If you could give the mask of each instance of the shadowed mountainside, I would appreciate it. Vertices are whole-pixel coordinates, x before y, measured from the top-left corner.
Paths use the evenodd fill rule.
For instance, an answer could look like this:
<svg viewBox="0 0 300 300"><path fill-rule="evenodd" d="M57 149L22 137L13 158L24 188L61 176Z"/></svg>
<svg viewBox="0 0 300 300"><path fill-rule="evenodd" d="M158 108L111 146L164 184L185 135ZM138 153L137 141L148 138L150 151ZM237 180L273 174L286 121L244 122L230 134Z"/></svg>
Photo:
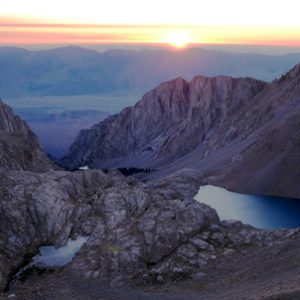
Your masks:
<svg viewBox="0 0 300 300"><path fill-rule="evenodd" d="M274 82L270 88L265 91L259 96L258 101L264 104L256 109L254 113L262 115L263 114L269 115L269 120L258 130L254 131L251 135L247 135L246 146L240 148L239 152L235 154L239 159L231 165L229 169L225 171L226 176L220 179L220 183L230 189L251 193L258 192L266 194L288 196L300 198L300 189L299 185L300 175L299 169L296 167L300 161L300 64L299 64L279 80Z"/></svg>
<svg viewBox="0 0 300 300"><path fill-rule="evenodd" d="M0 171L17 170L27 170L41 172L52 170L55 168L54 164L50 162L40 145L37 138L26 123L17 116L13 114L12 109L0 100Z"/></svg>
<svg viewBox="0 0 300 300"><path fill-rule="evenodd" d="M295 197L300 197L300 191L298 185L300 174L294 166L298 161L298 143L300 136L298 122L300 111L300 65L296 65L291 71L269 84L249 78L234 79L230 77L207 78L199 76L188 82L180 78L163 84L148 93L133 107L124 109L120 114L112 116L89 129L82 131L70 149L69 153L61 162L67 166L74 167L85 164L103 168L122 167L155 168L158 172L151 174L150 178L160 177L182 168L194 168L205 173L210 183L219 183L235 190L257 194L266 194Z"/></svg>

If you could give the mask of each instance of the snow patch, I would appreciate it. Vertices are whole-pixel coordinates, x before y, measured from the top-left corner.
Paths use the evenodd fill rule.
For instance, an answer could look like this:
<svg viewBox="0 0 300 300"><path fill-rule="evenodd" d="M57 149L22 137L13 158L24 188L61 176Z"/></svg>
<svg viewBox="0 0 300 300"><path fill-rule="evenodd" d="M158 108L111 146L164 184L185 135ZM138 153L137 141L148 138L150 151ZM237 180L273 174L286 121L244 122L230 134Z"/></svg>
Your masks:
<svg viewBox="0 0 300 300"><path fill-rule="evenodd" d="M57 249L53 246L43 246L39 248L40 254L33 257L32 260L32 265L34 266L47 268L48 267L60 267L65 265L72 261L72 260L76 254L87 240L87 237L79 237L75 240L69 239L66 245Z"/></svg>

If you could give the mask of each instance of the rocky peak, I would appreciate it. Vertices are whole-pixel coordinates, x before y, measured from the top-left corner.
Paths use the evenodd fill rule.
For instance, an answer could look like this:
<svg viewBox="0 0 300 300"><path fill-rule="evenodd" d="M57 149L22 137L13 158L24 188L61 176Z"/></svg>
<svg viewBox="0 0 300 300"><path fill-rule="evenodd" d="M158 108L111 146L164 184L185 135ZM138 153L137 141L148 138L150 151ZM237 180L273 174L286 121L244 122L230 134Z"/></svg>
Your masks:
<svg viewBox="0 0 300 300"><path fill-rule="evenodd" d="M289 76L293 76L295 77L299 75L300 73L300 64L299 62L296 66L295 64L295 67L291 69L288 73L289 74L291 75Z"/></svg>
<svg viewBox="0 0 300 300"><path fill-rule="evenodd" d="M300 63L299 63L296 65L289 71L280 78L281 83L283 81L299 78L300 78Z"/></svg>
<svg viewBox="0 0 300 300"><path fill-rule="evenodd" d="M8 133L19 135L27 135L32 133L28 125L18 116L14 115L12 109L7 105L0 99L0 130L4 131Z"/></svg>
<svg viewBox="0 0 300 300"><path fill-rule="evenodd" d="M40 145L37 138L25 121L22 120L19 116L15 115L10 107L0 100L0 171L15 170L28 170L41 172L54 169L55 168L54 164L50 162Z"/></svg>

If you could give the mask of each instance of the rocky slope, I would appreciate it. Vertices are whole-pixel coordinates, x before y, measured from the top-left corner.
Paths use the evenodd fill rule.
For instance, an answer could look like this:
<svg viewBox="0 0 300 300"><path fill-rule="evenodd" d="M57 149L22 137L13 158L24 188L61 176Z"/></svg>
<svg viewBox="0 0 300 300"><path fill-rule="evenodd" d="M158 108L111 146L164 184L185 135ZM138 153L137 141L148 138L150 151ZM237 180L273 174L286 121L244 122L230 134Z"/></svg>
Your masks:
<svg viewBox="0 0 300 300"><path fill-rule="evenodd" d="M62 162L67 166L74 167L85 164L103 168L125 167L151 168L157 170L147 178L157 178L165 176L181 168L193 168L205 174L209 183L219 184L236 191L258 194L266 194L291 197L300 197L300 190L298 185L300 174L294 166L299 162L299 152L298 147L300 136L298 121L300 113L300 65L297 65L289 72L270 84L247 78L235 79L228 77L207 78L199 76L188 82L180 78L163 84L145 95L142 100L132 107L95 125L89 130L82 131Z"/></svg>
<svg viewBox="0 0 300 300"><path fill-rule="evenodd" d="M296 167L299 163L300 143L300 64L299 64L279 80L273 83L271 87L267 90L259 97L258 101L267 104L273 117L263 126L246 139L246 146L240 148L237 154L239 157L238 161L232 163L227 170L219 171L219 173L226 173L226 177L219 179L219 183L227 186L227 188L248 193L256 193L275 195L280 195L298 198L300 197L300 189L299 185L300 175L298 168ZM257 114L261 113L261 108L257 108Z"/></svg>
<svg viewBox="0 0 300 300"><path fill-rule="evenodd" d="M0 171L17 170L27 170L40 172L52 170L56 167L48 160L35 135L28 126L25 121L21 120L18 116L14 115L10 107L0 100Z"/></svg>
<svg viewBox="0 0 300 300"><path fill-rule="evenodd" d="M64 288L70 284L70 280L78 275L78 283L95 284L100 287L106 279L113 286L123 285L147 286L192 279L199 283L205 276L214 274L213 269L226 258L242 253L245 259L252 262L254 253L262 249L274 251L285 243L289 243L295 238L299 238L299 230L288 230L266 231L256 229L238 222L220 221L215 211L208 206L195 201L193 197L202 181L201 173L191 170L183 170L155 184L143 184L131 178L125 177L114 171L107 174L97 170L71 173L65 172L52 172L40 174L28 172L11 172L0 177L0 213L0 285L2 289L7 285L9 279L24 263L25 259L35 254L40 245L62 245L70 238L85 236L89 239L72 262L57 273L42 276L47 282L44 294L33 295L37 299L46 295L50 282L62 276L69 279L63 284ZM198 291L198 297L209 288L204 288ZM48 299L59 299L59 294L56 290L56 295ZM94 295L101 297L101 289ZM75 291L75 286L64 292ZM88 295L77 299L90 299ZM229 268L228 262L222 267ZM232 274L224 277L235 278Z"/></svg>
<svg viewBox="0 0 300 300"><path fill-rule="evenodd" d="M250 104L243 109L241 114L236 114L232 120L231 127L223 128L229 132L237 128L241 131L231 142L218 149L208 148L207 154L204 159L201 155L202 144L193 151L170 164L162 167L156 174L151 174L152 178L157 178L173 172L175 170L185 167L193 168L199 170L205 175L207 183L223 186L233 191L252 194L260 194L300 198L299 180L300 175L296 166L299 162L299 145L300 133L299 129L300 105L300 64L295 66L292 70L268 86L254 98L256 105ZM222 134L210 138L210 141L218 137L222 138Z"/></svg>
<svg viewBox="0 0 300 300"><path fill-rule="evenodd" d="M235 79L228 77L207 78L199 76L188 82L180 78L163 84L146 94L134 107L126 108L119 114L111 117L87 130L82 131L72 146L68 155L61 161L65 165L72 168L84 164L91 164L97 167L110 167L114 166L123 167L159 167L164 164L169 163L192 151L200 144L205 145L202 150L202 158L206 155L207 149L220 147L230 142L239 135L240 128L236 127L225 134L224 129L228 127L237 113L242 114L241 110L251 102L256 105L254 97L268 85L263 82L248 78Z"/></svg>

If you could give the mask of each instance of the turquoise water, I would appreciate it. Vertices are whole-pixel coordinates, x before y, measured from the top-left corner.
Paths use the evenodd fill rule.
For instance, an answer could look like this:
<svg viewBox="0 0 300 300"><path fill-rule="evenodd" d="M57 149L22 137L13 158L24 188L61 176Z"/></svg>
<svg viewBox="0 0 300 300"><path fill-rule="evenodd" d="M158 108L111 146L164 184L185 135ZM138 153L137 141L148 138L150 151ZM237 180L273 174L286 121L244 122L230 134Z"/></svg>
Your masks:
<svg viewBox="0 0 300 300"><path fill-rule="evenodd" d="M225 189L208 185L200 187L199 192L194 198L200 202L207 204L216 209L221 220L239 220L246 224L249 224L255 227L264 229L291 228L300 227L300 199L281 198L277 197L259 196L246 195L230 192Z"/></svg>

